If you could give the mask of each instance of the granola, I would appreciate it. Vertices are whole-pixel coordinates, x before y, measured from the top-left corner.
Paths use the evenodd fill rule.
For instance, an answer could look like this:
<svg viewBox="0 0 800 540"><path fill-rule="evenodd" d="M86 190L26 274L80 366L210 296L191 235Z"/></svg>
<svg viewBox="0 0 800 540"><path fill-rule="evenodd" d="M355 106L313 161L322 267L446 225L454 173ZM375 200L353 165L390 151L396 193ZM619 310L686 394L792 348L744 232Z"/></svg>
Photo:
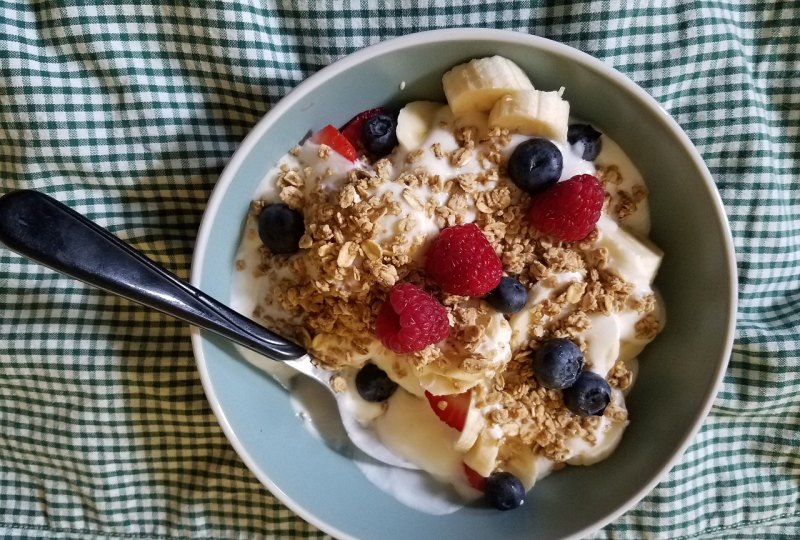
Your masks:
<svg viewBox="0 0 800 540"><path fill-rule="evenodd" d="M316 364L335 373L330 383L336 392L349 392L347 374L369 362L376 363L409 394L453 395L471 391L471 408L480 412L480 422L466 445L465 463L473 452L490 450L490 470L521 472L531 460L543 460L551 470L569 463L589 463L588 453L574 448L600 448L608 430L623 429L629 420L622 395L634 382L633 359L663 326L657 298L648 284L653 275L629 263L621 242L634 242L616 224L639 219L646 209L647 191L640 182L631 182L616 164L598 165L596 174L606 189L605 216L584 240L566 243L538 231L527 219L531 197L507 180L507 155L519 137L505 129L479 129L443 120L436 127L440 136L417 148L396 152L371 164L363 161L345 166L329 146L309 144L294 148L270 177L272 188L252 203L244 238L254 241L257 218L265 206L279 201L303 213L305 228L296 255L276 256L263 246L257 248L257 261L238 256L235 268L250 279L268 281L250 314L266 326L305 345ZM425 252L432 239L442 228L475 222L501 260L504 274L519 281L530 292L525 309L513 315L502 315L480 299L445 294L424 273ZM413 353L397 354L385 348L374 336L374 320L389 291L398 283L412 283L432 293L445 308L450 325L449 338ZM533 375L531 360L542 343L553 338L571 339L585 355L586 368L605 375L615 397L602 416L581 417L566 409L561 391L542 387ZM546 471L540 470L525 481L527 487Z"/></svg>

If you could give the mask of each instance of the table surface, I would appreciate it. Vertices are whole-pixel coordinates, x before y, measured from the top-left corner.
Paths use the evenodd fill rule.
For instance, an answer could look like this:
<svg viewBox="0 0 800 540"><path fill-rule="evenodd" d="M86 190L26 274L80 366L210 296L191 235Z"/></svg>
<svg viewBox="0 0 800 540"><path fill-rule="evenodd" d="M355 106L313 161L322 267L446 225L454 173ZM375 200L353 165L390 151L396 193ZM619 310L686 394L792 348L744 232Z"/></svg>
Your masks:
<svg viewBox="0 0 800 540"><path fill-rule="evenodd" d="M739 322L730 366L710 416L677 466L641 503L595 535L599 538L787 538L800 536L800 277L800 217L798 127L800 123L800 3L771 1L640 3L648 7L615 8L606 2L440 2L362 2L336 2L346 8L300 2L213 2L202 7L168 7L157 1L60 8L56 2L4 2L0 9L0 192L26 187L47 192L92 218L177 274L187 278L195 235L207 199L225 163L252 126L278 100L311 73L363 46L418 30L460 26L505 28L555 39L596 56L636 81L678 120L702 154L719 188L732 228L740 271ZM322 533L298 518L258 483L224 437L203 395L185 325L70 280L0 248L0 536L34 538L208 538L323 537Z"/></svg>

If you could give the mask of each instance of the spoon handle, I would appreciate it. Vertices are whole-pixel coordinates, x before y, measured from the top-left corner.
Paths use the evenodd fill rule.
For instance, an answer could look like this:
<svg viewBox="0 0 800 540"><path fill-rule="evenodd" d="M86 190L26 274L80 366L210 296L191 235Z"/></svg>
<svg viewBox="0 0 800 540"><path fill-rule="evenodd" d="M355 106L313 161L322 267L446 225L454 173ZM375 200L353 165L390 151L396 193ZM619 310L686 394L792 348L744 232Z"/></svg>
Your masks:
<svg viewBox="0 0 800 540"><path fill-rule="evenodd" d="M29 190L13 191L0 198L0 241L12 250L55 270L97 287L160 311L191 324L218 334L275 360L291 360L307 353L302 347L268 330L220 303L172 274L109 232L75 211L45 194Z"/></svg>

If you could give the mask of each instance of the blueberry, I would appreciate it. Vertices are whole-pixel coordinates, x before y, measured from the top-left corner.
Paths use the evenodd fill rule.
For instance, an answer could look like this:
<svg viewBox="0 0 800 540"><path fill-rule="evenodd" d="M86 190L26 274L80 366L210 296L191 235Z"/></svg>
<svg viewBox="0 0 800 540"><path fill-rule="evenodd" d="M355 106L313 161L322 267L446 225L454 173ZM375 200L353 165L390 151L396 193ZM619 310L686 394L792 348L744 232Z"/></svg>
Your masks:
<svg viewBox="0 0 800 540"><path fill-rule="evenodd" d="M261 212L258 218L258 232L261 240L273 254L288 254L297 252L299 248L299 241L305 232L303 214L281 203L267 205Z"/></svg>
<svg viewBox="0 0 800 540"><path fill-rule="evenodd" d="M372 363L366 363L359 371L356 375L355 381L357 390L360 395L364 400L372 402L379 402L384 401L390 397L394 393L398 386L395 382L391 380L385 372L376 365Z"/></svg>
<svg viewBox="0 0 800 540"><path fill-rule="evenodd" d="M382 157L388 155L395 147L398 143L396 133L396 121L392 116L385 114L380 114L370 118L364 122L362 130L362 140L367 151L375 157Z"/></svg>
<svg viewBox="0 0 800 540"><path fill-rule="evenodd" d="M582 158L587 161L594 161L600 153L602 146L601 133L588 124L573 124L568 127L567 139L569 144L573 145L577 143L582 143L583 147Z"/></svg>
<svg viewBox="0 0 800 540"><path fill-rule="evenodd" d="M567 408L574 413L581 416L601 416L610 401L611 394L611 390L609 385L605 379L596 373L589 371L584 371L572 386L563 390L563 396L564 402Z"/></svg>
<svg viewBox="0 0 800 540"><path fill-rule="evenodd" d="M541 138L533 138L519 144L512 153L508 162L507 169L509 178L521 189L530 194L535 194L542 191L559 180L563 169L563 157L560 150L551 141Z"/></svg>
<svg viewBox="0 0 800 540"><path fill-rule="evenodd" d="M524 286L517 280L513 278L504 276L496 288L489 292L484 298L493 308L500 312L509 314L518 312L523 308L527 301L527 292Z"/></svg>
<svg viewBox="0 0 800 540"><path fill-rule="evenodd" d="M583 356L579 348L573 341L563 338L554 338L542 343L536 351L532 361L532 366L535 377L541 386L552 389L562 389L572 386L578 378L583 364Z"/></svg>
<svg viewBox="0 0 800 540"><path fill-rule="evenodd" d="M496 508L502 510L509 510L519 507L524 501L525 490L520 480L515 476L508 472L494 472L486 479L484 489L484 494L490 504Z"/></svg>

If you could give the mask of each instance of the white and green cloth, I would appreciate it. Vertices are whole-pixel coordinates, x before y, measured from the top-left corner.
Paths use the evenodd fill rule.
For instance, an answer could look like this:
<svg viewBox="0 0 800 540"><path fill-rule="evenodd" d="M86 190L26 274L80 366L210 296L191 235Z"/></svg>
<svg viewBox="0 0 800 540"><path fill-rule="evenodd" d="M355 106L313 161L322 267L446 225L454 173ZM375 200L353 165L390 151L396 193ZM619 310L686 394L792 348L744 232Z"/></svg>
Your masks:
<svg viewBox="0 0 800 540"><path fill-rule="evenodd" d="M419 30L463 26L503 28L552 38L594 55L632 78L676 118L702 153L719 187L733 231L740 272L740 311L734 351L722 389L705 424L677 466L642 502L597 534L597 538L800 538L800 71L800 3L776 0L628 2L431 1L271 2L100 2L8 0L0 3L0 193L24 187L44 191L84 213L182 277L188 277L191 252L204 206L221 170L247 132L285 94L311 73L366 45ZM321 537L321 533L288 510L253 477L225 439L207 403L193 359L187 325L63 277L0 248L0 537L129 539Z"/></svg>

